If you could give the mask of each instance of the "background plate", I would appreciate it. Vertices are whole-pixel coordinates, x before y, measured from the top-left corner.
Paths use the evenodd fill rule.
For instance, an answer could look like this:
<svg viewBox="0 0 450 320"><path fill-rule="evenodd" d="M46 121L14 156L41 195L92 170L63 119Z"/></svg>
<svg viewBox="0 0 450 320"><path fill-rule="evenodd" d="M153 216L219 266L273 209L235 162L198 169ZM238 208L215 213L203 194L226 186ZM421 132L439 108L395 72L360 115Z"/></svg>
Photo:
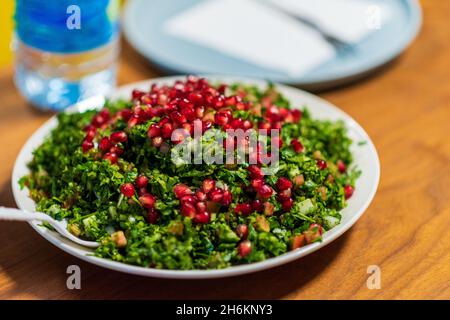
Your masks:
<svg viewBox="0 0 450 320"><path fill-rule="evenodd" d="M268 79L272 81L298 85L311 90L325 89L359 79L374 70L394 59L412 42L420 29L422 18L421 8L417 0L377 0L381 3L389 7L392 13L392 19L379 30L374 32L357 45L355 52L350 55L338 56L305 75L301 77L292 77L280 72L259 67L223 54L218 51L200 46L168 35L163 32L163 25L166 20L189 7L200 2L209 0L129 0L124 12L123 27L124 33L129 42L137 51L162 70L169 73L184 74L226 74L257 78Z"/></svg>
<svg viewBox="0 0 450 320"><path fill-rule="evenodd" d="M346 208L342 212L342 223L324 234L322 242L312 244L286 254L260 262L218 270L200 270L182 271L153 269L129 265L92 256L92 251L78 245L43 227L39 226L40 222L32 222L31 226L42 236L57 247L74 256L96 265L122 272L144 276L164 278L193 279L226 277L239 275L267 269L287 263L309 254L330 243L340 236L354 224L362 215L374 197L379 182L380 172L380 165L376 150L372 142L364 130L348 115L336 107L316 96L297 89L277 84L278 89L289 99L294 107L307 106L313 117L321 119L343 120L354 143L351 150L355 159L354 164L362 171L362 175L357 181L355 191ZM57 125L57 119L53 117L34 133L23 147L15 163L12 178L12 187L14 198L19 208L31 211L35 209L35 203L29 198L27 189L21 190L17 181L29 172L26 165L32 158L32 151L38 147L49 133ZM172 83L181 77L168 77L132 84L119 88L113 98L130 98L132 89L139 88L147 91L152 83ZM265 87L267 82L240 78L212 76L210 80L226 83L239 82ZM362 141L366 143L362 145L357 144Z"/></svg>

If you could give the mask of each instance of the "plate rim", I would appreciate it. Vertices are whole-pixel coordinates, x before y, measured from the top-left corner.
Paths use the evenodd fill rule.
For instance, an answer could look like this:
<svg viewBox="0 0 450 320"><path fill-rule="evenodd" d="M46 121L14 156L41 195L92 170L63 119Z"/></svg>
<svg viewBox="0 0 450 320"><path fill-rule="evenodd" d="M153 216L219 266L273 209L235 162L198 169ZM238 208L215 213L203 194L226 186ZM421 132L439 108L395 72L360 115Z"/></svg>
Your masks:
<svg viewBox="0 0 450 320"><path fill-rule="evenodd" d="M395 43L390 50L383 53L371 62L364 65L364 69L358 66L348 68L343 72L336 73L327 77L320 77L309 74L296 77L291 77L282 75L274 77L271 81L292 85L303 86L312 89L322 90L344 84L360 78L386 65L398 57L412 44L419 34L423 23L423 11L419 0L398 0L409 12L409 23L405 33L400 40ZM142 0L129 0L126 4L122 16L122 29L126 39L135 50L149 62L161 70L173 74L178 74L182 73L189 74L194 74L199 72L196 70L181 66L175 62L170 62L166 60L164 56L159 54L153 50L143 46L133 33L135 29L132 25L133 21L132 17L134 11Z"/></svg>
<svg viewBox="0 0 450 320"><path fill-rule="evenodd" d="M147 277L173 279L211 279L237 276L269 269L289 263L312 253L334 241L347 231L360 219L374 199L380 180L380 160L375 146L367 133L351 116L331 103L317 96L300 89L280 84L274 85L283 91L305 96L309 99L316 100L337 112L347 126L351 125L364 139L376 164L374 169L375 179L370 189L369 195L363 204L346 224L341 224L335 227L339 230L329 236L325 233L323 242L314 243L297 250L288 252L279 256L267 259L262 261L244 265L233 266L223 269L201 270L173 270L148 268L127 264L93 256L78 252L77 248L83 248L67 240L43 227L39 226L39 222L35 221L29 223L35 231L52 244L69 254L89 263L112 270ZM24 209L21 192L17 180L20 176L19 172L22 159L25 159L36 137L51 129L51 125L56 123L56 114L40 126L27 140L21 149L14 164L11 182L14 199L19 209ZM122 93L136 87L148 86L152 83L171 82L178 79L184 79L185 75L149 79L124 85L116 89L116 93L111 96L112 99L119 97ZM207 75L209 81L234 82L238 81L262 86L267 85L267 81L252 78L215 75Z"/></svg>

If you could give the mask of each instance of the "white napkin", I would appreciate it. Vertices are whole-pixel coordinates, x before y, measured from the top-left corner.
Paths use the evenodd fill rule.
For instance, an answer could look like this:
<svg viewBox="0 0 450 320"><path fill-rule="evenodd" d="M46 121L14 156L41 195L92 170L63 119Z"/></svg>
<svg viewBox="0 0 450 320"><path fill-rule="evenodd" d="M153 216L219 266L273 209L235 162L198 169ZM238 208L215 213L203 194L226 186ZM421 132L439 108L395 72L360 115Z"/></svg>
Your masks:
<svg viewBox="0 0 450 320"><path fill-rule="evenodd" d="M367 26L353 21L352 16L361 11L362 6L372 4L371 0L206 0L169 19L164 26L164 31L169 34L221 52L236 58L264 68L280 71L288 75L296 77L303 75L334 57L336 53L333 47L328 43L315 31L282 12L260 2L273 1L278 5L282 5L297 14L305 14L321 23L331 22L328 26L338 34L346 38L359 39L371 31ZM330 5L346 1L347 5ZM311 10L308 6L314 6L318 11ZM333 10L327 10L329 4ZM334 19L336 15L340 15L339 19ZM330 12L335 15L330 19ZM361 5L354 5L357 1ZM348 28L352 29L351 33Z"/></svg>

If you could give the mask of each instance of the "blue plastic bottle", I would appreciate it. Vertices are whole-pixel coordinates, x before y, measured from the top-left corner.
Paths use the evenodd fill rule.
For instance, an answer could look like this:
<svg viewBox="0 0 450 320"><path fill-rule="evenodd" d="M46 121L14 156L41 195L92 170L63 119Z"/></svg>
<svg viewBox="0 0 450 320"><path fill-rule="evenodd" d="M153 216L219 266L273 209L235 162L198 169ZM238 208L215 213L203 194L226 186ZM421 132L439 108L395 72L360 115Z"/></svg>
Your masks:
<svg viewBox="0 0 450 320"><path fill-rule="evenodd" d="M115 87L116 77L116 62L119 51L118 28L118 0L16 0L16 34L14 43L15 51L15 82L19 90L26 99L40 109L60 111L78 101L94 95L107 94Z"/></svg>

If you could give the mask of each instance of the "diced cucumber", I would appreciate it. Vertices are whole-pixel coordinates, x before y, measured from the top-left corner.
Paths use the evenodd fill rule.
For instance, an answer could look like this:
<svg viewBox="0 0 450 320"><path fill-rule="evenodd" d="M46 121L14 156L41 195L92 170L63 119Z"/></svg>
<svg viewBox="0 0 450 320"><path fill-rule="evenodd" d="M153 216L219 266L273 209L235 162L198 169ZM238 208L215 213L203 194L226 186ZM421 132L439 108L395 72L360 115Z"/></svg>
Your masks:
<svg viewBox="0 0 450 320"><path fill-rule="evenodd" d="M298 204L298 208L300 213L306 215L311 213L315 210L315 206L311 200L312 199L306 199Z"/></svg>

